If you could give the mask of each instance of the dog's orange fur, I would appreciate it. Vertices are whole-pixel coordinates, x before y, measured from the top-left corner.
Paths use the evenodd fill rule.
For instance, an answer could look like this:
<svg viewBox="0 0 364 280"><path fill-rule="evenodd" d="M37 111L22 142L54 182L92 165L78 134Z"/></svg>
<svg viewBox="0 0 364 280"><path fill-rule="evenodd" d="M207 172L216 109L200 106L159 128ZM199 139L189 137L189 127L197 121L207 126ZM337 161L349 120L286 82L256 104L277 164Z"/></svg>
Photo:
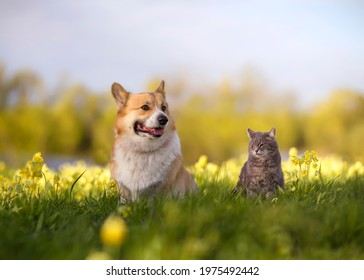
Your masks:
<svg viewBox="0 0 364 280"><path fill-rule="evenodd" d="M111 165L111 175L117 181L120 194L122 199L133 200L139 199L140 195L153 196L159 193L169 193L175 195L183 195L187 192L193 192L197 191L197 187L192 176L183 166L180 144L176 129L175 124L169 112L164 90L164 84L163 80L157 90L153 92L146 92L138 94L131 94L125 91L123 87L115 82L112 86L112 93L115 100L118 105L118 111L114 129L115 141L113 147ZM168 118L168 122L164 125L159 124L159 117ZM147 130L137 131L135 127ZM144 111L146 105L149 109Z"/></svg>

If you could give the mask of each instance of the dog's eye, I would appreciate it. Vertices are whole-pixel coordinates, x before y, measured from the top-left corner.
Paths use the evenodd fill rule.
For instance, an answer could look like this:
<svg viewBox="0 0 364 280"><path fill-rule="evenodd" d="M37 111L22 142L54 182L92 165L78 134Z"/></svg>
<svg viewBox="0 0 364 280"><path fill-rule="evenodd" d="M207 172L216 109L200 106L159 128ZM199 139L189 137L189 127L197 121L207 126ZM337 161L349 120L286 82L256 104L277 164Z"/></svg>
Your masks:
<svg viewBox="0 0 364 280"><path fill-rule="evenodd" d="M167 108L165 105L162 105L161 108L162 111L165 112Z"/></svg>
<svg viewBox="0 0 364 280"><path fill-rule="evenodd" d="M147 111L151 108L147 105L143 105L141 108L142 110Z"/></svg>

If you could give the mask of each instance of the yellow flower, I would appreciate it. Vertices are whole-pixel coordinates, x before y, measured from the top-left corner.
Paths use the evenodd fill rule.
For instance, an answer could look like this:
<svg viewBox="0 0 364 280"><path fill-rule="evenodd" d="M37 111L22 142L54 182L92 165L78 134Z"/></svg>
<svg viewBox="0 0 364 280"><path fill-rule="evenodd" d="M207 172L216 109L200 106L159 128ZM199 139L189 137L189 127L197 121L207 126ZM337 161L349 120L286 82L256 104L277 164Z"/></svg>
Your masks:
<svg viewBox="0 0 364 280"><path fill-rule="evenodd" d="M34 178L38 177L38 178L42 177L42 170L44 162L44 161L40 152L34 154L32 161L28 163L30 168L32 177Z"/></svg>
<svg viewBox="0 0 364 280"><path fill-rule="evenodd" d="M108 182L107 187L111 189L114 188L118 187L117 186L117 182L115 180L111 178Z"/></svg>
<svg viewBox="0 0 364 280"><path fill-rule="evenodd" d="M55 174L53 178L53 182L54 186L58 185L60 180L60 176L57 174Z"/></svg>
<svg viewBox="0 0 364 280"><path fill-rule="evenodd" d="M5 170L6 166L4 162L0 161L0 171L1 171Z"/></svg>
<svg viewBox="0 0 364 280"><path fill-rule="evenodd" d="M296 157L298 154L298 149L295 147L291 147L293 148L290 148L289 152L289 156L292 157Z"/></svg>
<svg viewBox="0 0 364 280"><path fill-rule="evenodd" d="M196 168L205 168L207 164L208 160L208 157L205 155L201 155L199 158L198 162L195 165Z"/></svg>
<svg viewBox="0 0 364 280"><path fill-rule="evenodd" d="M120 206L119 206L117 210L120 215L124 218L126 218L130 215L131 211L132 210L130 206L122 205Z"/></svg>
<svg viewBox="0 0 364 280"><path fill-rule="evenodd" d="M211 174L215 175L219 170L219 166L213 163L207 163L206 168L207 171Z"/></svg>
<svg viewBox="0 0 364 280"><path fill-rule="evenodd" d="M113 215L106 219L106 220L102 226L100 232L100 237L103 244L109 246L119 246L122 244L126 237L128 231L127 226L124 220L117 216Z"/></svg>
<svg viewBox="0 0 364 280"><path fill-rule="evenodd" d="M307 150L304 154L303 159L307 166L308 164L309 166L309 164L311 161L311 156L309 152Z"/></svg>
<svg viewBox="0 0 364 280"><path fill-rule="evenodd" d="M107 253L105 252L100 251L102 252L93 252L89 254L86 258L88 260L109 260L113 258Z"/></svg>
<svg viewBox="0 0 364 280"><path fill-rule="evenodd" d="M296 165L301 165L302 164L301 160L296 156L295 155L291 156L291 161L294 165L298 166Z"/></svg>
<svg viewBox="0 0 364 280"><path fill-rule="evenodd" d="M44 159L42 157L41 153L39 152L35 154L34 153L33 160L32 158L33 162L44 164L42 163L44 163Z"/></svg>

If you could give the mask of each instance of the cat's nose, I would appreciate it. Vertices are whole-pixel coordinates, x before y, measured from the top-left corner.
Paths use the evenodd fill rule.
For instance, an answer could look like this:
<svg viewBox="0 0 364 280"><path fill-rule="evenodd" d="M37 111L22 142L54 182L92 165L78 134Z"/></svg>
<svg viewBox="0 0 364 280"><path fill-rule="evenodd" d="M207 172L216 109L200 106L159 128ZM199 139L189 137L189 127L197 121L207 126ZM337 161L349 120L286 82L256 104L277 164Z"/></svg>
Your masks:
<svg viewBox="0 0 364 280"><path fill-rule="evenodd" d="M261 153L261 150L259 148L255 150L255 154L258 155L262 154Z"/></svg>

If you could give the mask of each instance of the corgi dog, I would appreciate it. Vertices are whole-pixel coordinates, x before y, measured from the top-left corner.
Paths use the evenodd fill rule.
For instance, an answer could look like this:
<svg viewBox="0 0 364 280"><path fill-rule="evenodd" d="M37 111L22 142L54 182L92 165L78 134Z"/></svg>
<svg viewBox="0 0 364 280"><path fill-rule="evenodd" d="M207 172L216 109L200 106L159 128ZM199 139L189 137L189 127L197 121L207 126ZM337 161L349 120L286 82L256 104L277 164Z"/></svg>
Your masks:
<svg viewBox="0 0 364 280"><path fill-rule="evenodd" d="M197 187L192 175L183 167L180 142L174 122L169 112L164 86L166 84L162 80L159 86L154 92L147 92L136 94L128 93L119 83L113 83L111 89L113 97L118 106L117 116L114 128L115 141L112 150L112 156L110 168L111 176L116 180L120 197L120 202L133 201L137 200L142 196L152 197L160 193L166 193L183 196L187 192L197 192Z"/></svg>

